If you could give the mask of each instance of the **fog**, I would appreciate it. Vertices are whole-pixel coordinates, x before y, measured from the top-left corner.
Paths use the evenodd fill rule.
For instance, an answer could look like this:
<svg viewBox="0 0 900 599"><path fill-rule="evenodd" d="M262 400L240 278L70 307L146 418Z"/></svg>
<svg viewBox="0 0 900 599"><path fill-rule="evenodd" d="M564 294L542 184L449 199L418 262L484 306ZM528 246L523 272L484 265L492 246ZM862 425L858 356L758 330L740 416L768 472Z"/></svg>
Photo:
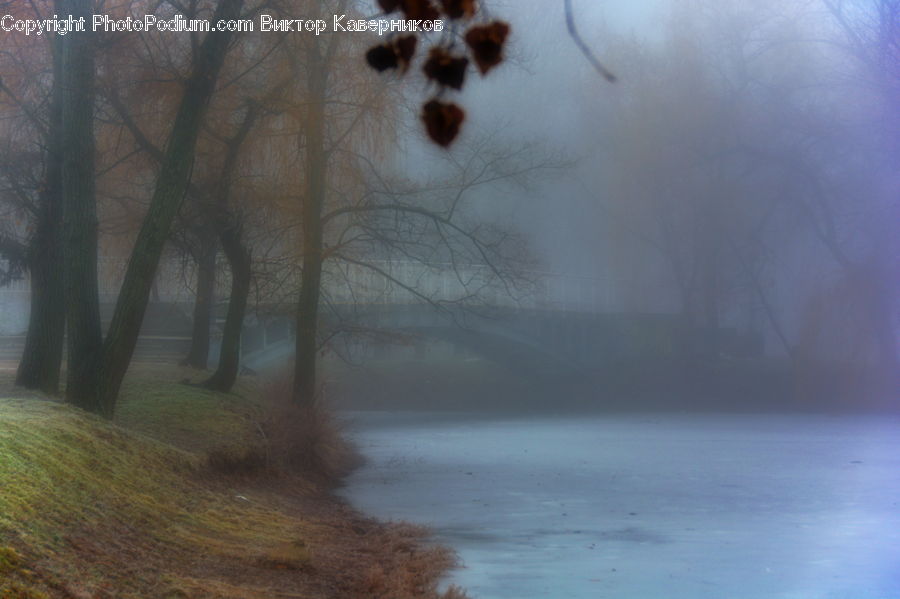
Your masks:
<svg viewBox="0 0 900 599"><path fill-rule="evenodd" d="M494 314L520 342L527 338L536 356L485 340L419 340L413 347L373 350L350 375L338 367L331 381L336 399L351 409L347 424L371 461L349 479L344 496L380 517L425 523L460 553L462 567L448 579L478 597L721 597L758 598L891 597L900 592L900 540L896 535L898 421L897 404L898 265L900 74L897 3L762 2L572 3L578 31L618 81L610 84L594 70L566 29L563 2L498 4L514 26L508 65L463 94L469 120L458 153L485 128L507 150L524 143L546 168L522 186L502 182L474 192L478 216L523 234L534 269L558 291L549 301L519 317ZM439 168L446 155L412 151L416 172ZM473 319L467 325L495 332L503 327Z"/></svg>
<svg viewBox="0 0 900 599"><path fill-rule="evenodd" d="M645 347L644 359L668 361L682 381L700 382L713 364L728 389L720 401L753 410L755 405L860 408L893 405L896 392L898 281L896 227L900 178L897 174L898 134L896 20L893 6L824 2L573 3L574 22L593 53L619 79L611 84L597 73L567 30L563 3L512 2L495 6L514 26L506 63L489 76L470 83L459 97L469 119L456 145L447 152L411 134L396 165L412 177L427 177L472 159L476 148L488 149L492 158L513 156L507 171L524 162L533 170L465 190L465 205L470 213L520 236L520 263L507 266L543 274L543 295L530 307L552 295L560 306L639 319L651 314L666 321L637 335L658 337L657 348ZM747 368L772 383L766 397L748 398L742 392ZM589 379L615 360L597 357L581 374ZM415 103L408 119L412 131L419 124ZM670 363L676 353L685 370Z"/></svg>
<svg viewBox="0 0 900 599"><path fill-rule="evenodd" d="M432 525L436 539L459 551L464 566L444 581L471 588L472 597L587 597L900 598L900 540L897 536L900 358L900 2L896 0L554 0L260 2L236 1L67 3L73 12L231 20L355 18L447 14L444 32L400 32L106 31L28 37L14 27L0 34L0 358L14 383L112 419L124 379L148 364L188 368L170 376L217 393L285 378L281 400L297 409L333 411L368 461L348 478L343 497L363 512ZM9 23L52 17L43 3L8 2Z"/></svg>

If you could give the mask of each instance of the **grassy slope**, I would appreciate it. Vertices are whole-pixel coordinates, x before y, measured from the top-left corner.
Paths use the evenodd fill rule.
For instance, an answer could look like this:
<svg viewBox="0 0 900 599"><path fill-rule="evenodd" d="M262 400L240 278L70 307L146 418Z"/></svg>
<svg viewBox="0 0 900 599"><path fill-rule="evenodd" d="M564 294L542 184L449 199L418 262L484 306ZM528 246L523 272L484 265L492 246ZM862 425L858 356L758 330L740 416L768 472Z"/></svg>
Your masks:
<svg viewBox="0 0 900 599"><path fill-rule="evenodd" d="M239 395L225 396L165 381L164 373L146 373L128 380L117 426L49 400L0 398L0 599L73 598L167 598L392 597L435 597L434 578L452 562L444 550L419 547L421 532L410 527L385 526L363 518L303 481L222 479L206 468L205 452L240 449L256 442L251 424L259 409L252 386L244 384ZM176 381L179 373L169 371L168 378Z"/></svg>

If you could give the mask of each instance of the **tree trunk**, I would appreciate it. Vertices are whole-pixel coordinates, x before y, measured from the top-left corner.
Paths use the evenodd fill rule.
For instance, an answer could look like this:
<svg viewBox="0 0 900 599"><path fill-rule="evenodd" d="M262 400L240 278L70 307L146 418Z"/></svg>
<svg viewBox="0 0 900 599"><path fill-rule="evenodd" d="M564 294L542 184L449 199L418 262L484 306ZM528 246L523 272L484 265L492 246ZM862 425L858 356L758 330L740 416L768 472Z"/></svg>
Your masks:
<svg viewBox="0 0 900 599"><path fill-rule="evenodd" d="M301 285L297 306L294 380L292 398L294 403L310 406L316 401L317 321L321 286L323 227L321 220L326 188L327 164L324 135L324 106L327 77L317 45L313 43L307 66L310 96L306 128L306 191L302 210L303 254Z"/></svg>
<svg viewBox="0 0 900 599"><path fill-rule="evenodd" d="M210 340L210 332L215 300L215 278L217 249L215 240L211 228L205 230L202 236L197 265L197 287L194 306L191 345L183 364L194 368L207 369Z"/></svg>
<svg viewBox="0 0 900 599"><path fill-rule="evenodd" d="M700 233L699 244L696 251L695 260L699 267L699 283L700 317L703 324L701 335L701 357L709 363L715 362L719 359L720 347L720 306L721 294L720 271L721 267L720 254L722 247L716 227L720 226L720 220L712 213L712 220L707 224L708 228Z"/></svg>
<svg viewBox="0 0 900 599"><path fill-rule="evenodd" d="M54 209L58 214L45 217L43 207L38 228L45 231L35 235L35 246L31 248L30 266L31 290L29 324L23 353L17 369L16 384L29 389L39 389L50 394L58 393L63 349L66 305L64 294L63 273L61 269L61 260L59 198L53 200L57 205ZM57 221L52 223L44 222L48 220Z"/></svg>
<svg viewBox="0 0 900 599"><path fill-rule="evenodd" d="M778 338L786 355L789 359L794 368L796 368L796 353L790 342L786 331L782 325L775 308L772 304L767 295L759 274L753 270L734 241L730 239L729 246L745 274L749 279L756 295L764 311L768 321L773 331Z"/></svg>
<svg viewBox="0 0 900 599"><path fill-rule="evenodd" d="M252 128L259 113L258 107L251 103L237 132L227 143L227 149L215 194L217 205L216 221L220 230L220 240L231 270L232 280L229 302L217 370L204 384L207 388L224 392L230 391L237 377L240 364L241 334L243 326L252 275L251 253L242 240L242 229L239 212L231 213L234 222L229 223L229 199L234 173L237 167L241 146Z"/></svg>
<svg viewBox="0 0 900 599"><path fill-rule="evenodd" d="M232 278L231 289L218 366L216 372L202 385L213 390L227 392L231 390L237 377L240 363L240 350L241 336L251 281L251 251L242 243L240 227L231 227L224 230L221 235L222 245L230 266Z"/></svg>
<svg viewBox="0 0 900 599"><path fill-rule="evenodd" d="M61 37L54 36L52 43L53 74L49 127L45 141L46 149L44 182L40 192L36 230L28 251L28 265L31 281L30 316L23 354L17 369L16 384L31 389L38 389L51 394L58 393L63 348L66 305L64 299L65 288L63 283L62 226L62 101L63 78Z"/></svg>
<svg viewBox="0 0 900 599"><path fill-rule="evenodd" d="M293 395L293 401L298 404L309 406L316 402L316 357L318 349L317 338L317 321L322 269L321 248L317 254L312 244L304 240L304 254L300 293L297 308L297 330L295 344L295 361Z"/></svg>
<svg viewBox="0 0 900 599"><path fill-rule="evenodd" d="M97 280L97 223L94 181L94 49L91 31L69 33L63 41L64 88L62 105L63 185L64 273L68 352L66 398L76 406L95 412L103 412L96 393L96 368L102 341ZM68 0L69 14L91 20L92 2L88 0Z"/></svg>
<svg viewBox="0 0 900 599"><path fill-rule="evenodd" d="M226 31L211 31L206 37L195 55L194 69L186 84L160 169L151 203L134 246L104 346L96 389L103 413L109 417L113 414L119 390L133 353L144 315L153 278L174 218L180 208L190 180L197 138L207 107L215 89L218 77L233 34ZM220 0L212 21L239 18L243 0Z"/></svg>

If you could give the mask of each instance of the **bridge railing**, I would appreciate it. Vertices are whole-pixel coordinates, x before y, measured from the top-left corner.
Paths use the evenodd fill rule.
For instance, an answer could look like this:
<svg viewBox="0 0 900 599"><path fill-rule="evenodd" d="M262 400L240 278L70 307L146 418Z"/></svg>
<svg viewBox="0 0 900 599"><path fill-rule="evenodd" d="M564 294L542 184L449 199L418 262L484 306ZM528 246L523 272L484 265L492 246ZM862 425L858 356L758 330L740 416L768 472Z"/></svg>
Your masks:
<svg viewBox="0 0 900 599"><path fill-rule="evenodd" d="M323 275L323 286L330 299L336 303L393 304L421 303L427 300L496 307L591 312L613 310L614 298L607 280L596 277L579 276L541 271L525 271L514 281L504 280L486 265L439 263L423 263L412 261L371 261L369 265L345 264L327 270Z"/></svg>
<svg viewBox="0 0 900 599"><path fill-rule="evenodd" d="M524 301L525 307L558 311L597 312L607 312L615 310L615 298L608 281L602 278L545 272L535 272L536 284L534 293Z"/></svg>

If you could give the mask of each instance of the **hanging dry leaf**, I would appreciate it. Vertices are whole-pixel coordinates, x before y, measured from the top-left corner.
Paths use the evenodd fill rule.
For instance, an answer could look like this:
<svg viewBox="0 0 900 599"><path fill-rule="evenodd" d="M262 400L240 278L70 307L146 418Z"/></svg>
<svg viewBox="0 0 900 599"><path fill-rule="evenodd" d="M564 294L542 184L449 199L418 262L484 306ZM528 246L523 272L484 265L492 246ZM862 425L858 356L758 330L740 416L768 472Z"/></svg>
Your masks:
<svg viewBox="0 0 900 599"><path fill-rule="evenodd" d="M391 68L397 68L398 64L398 58L393 48L387 44L383 44L372 47L366 52L366 59L369 65L374 69L381 72Z"/></svg>
<svg viewBox="0 0 900 599"><path fill-rule="evenodd" d="M454 103L443 103L437 100L432 100L424 105L422 116L429 136L434 142L443 147L449 146L457 136L465 116L464 111Z"/></svg>
<svg viewBox="0 0 900 599"><path fill-rule="evenodd" d="M397 38L393 43L393 47L402 71L404 73L408 70L411 61L414 55L418 40L415 35L408 35Z"/></svg>
<svg viewBox="0 0 900 599"><path fill-rule="evenodd" d="M461 57L454 57L441 48L432 48L429 54L429 58L424 65L423 70L427 77L441 85L450 87L458 90L462 88L464 82L466 69L469 62L467 58Z"/></svg>
<svg viewBox="0 0 900 599"><path fill-rule="evenodd" d="M376 0L381 9L388 14L400 10L406 19L435 21L443 15L452 20L473 18L479 11L479 0ZM501 20L482 25L471 27L465 35L465 41L482 75L486 74L503 60L503 47L510 31L509 25ZM453 42L445 37L431 49L423 66L424 73L428 79L440 85L442 89L449 88L461 90L465 84L466 72L470 61L469 57L450 54ZM449 146L458 135L465 117L465 112L458 105L433 99L424 105L421 117L431 140L443 147ZM398 67L404 74L409 69L418 45L418 35L412 34L397 38L369 49L365 56L370 66L379 72Z"/></svg>
<svg viewBox="0 0 900 599"><path fill-rule="evenodd" d="M488 25L473 27L466 33L465 39L473 54L476 63L480 71L484 75L503 60L503 47L510 30L509 25L500 21L496 21Z"/></svg>
<svg viewBox="0 0 900 599"><path fill-rule="evenodd" d="M417 43L417 38L413 35L398 37L392 42L372 47L366 54L366 58L369 65L380 72L393 68L400 68L404 74L408 69L411 61L414 54Z"/></svg>

